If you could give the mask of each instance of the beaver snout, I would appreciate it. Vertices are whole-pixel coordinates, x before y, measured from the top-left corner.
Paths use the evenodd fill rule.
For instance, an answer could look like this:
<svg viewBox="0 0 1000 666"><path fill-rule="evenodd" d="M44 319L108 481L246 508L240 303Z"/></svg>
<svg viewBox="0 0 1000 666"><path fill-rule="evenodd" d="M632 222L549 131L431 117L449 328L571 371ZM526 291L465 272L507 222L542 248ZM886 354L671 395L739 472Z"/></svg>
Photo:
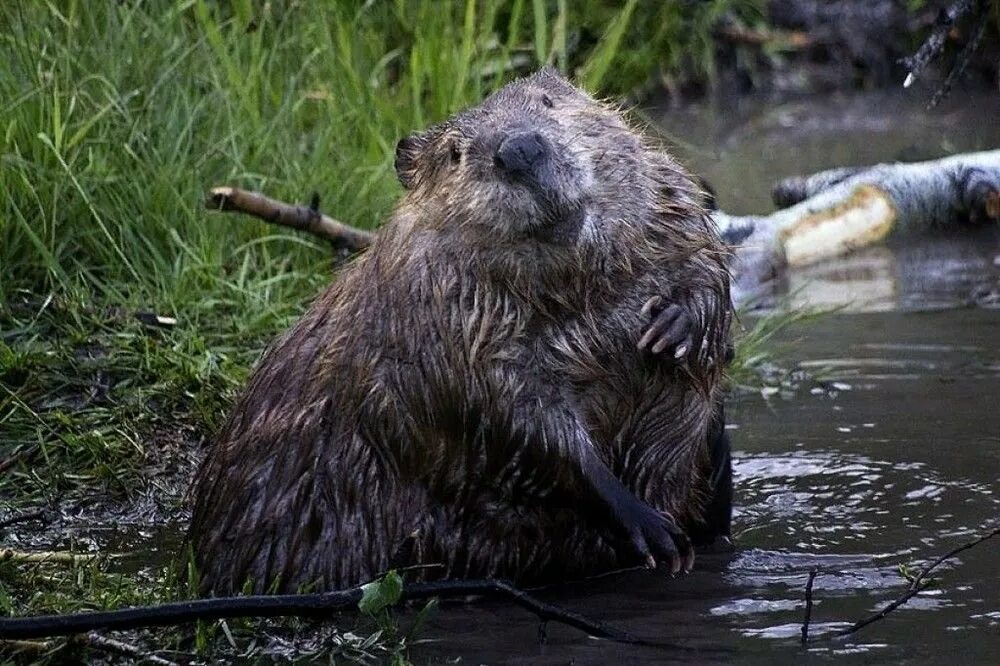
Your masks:
<svg viewBox="0 0 1000 666"><path fill-rule="evenodd" d="M538 181L540 168L548 159L551 153L551 147L547 140L539 133L535 131L521 131L505 137L496 150L494 157L494 163L499 170L519 180Z"/></svg>

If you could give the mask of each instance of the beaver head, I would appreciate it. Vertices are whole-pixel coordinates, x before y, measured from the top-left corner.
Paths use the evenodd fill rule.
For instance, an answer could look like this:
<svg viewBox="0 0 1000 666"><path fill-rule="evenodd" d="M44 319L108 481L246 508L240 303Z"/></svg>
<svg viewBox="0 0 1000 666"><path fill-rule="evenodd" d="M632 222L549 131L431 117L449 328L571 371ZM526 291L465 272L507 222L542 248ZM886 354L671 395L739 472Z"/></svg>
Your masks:
<svg viewBox="0 0 1000 666"><path fill-rule="evenodd" d="M436 219L441 226L477 225L476 233L503 243L540 241L560 245L573 245L593 234L594 226L620 219L632 219L655 208L656 190L652 169L640 136L629 128L617 110L598 102L550 69L544 69L534 75L510 83L480 104L424 131L402 139L397 145L395 165L399 179L408 192L403 205L419 206L425 219Z"/></svg>

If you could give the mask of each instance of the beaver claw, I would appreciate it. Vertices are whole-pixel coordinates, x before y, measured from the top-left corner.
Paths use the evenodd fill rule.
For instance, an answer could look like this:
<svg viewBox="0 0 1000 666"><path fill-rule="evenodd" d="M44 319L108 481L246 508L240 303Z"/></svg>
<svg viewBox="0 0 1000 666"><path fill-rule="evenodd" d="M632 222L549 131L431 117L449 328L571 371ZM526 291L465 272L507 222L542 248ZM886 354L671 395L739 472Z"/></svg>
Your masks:
<svg viewBox="0 0 1000 666"><path fill-rule="evenodd" d="M655 568L659 562L668 567L672 575L680 572L689 573L693 567L695 552L691 543L685 532L679 527L668 513L659 511L644 503L637 501L633 512L622 520L633 546L648 568Z"/></svg>
<svg viewBox="0 0 1000 666"><path fill-rule="evenodd" d="M645 303L641 311L642 316L650 315L652 321L637 344L639 350L647 349L654 354L668 353L668 357L678 361L686 357L692 349L694 322L685 308L677 304L667 304L662 296L654 296Z"/></svg>

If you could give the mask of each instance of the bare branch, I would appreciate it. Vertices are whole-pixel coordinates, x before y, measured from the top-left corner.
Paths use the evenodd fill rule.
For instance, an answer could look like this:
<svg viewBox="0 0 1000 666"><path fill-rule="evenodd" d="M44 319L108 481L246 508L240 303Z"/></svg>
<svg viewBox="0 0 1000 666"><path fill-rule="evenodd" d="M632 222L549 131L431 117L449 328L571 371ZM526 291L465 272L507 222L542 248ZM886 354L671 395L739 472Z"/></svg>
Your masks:
<svg viewBox="0 0 1000 666"><path fill-rule="evenodd" d="M236 211L256 217L270 223L307 232L324 239L338 247L344 247L353 251L361 250L368 246L373 238L371 232L347 225L319 212L318 207L318 197L314 196L313 205L309 207L288 204L268 197L260 193L226 186L213 188L205 202L205 208L227 212Z"/></svg>
<svg viewBox="0 0 1000 666"><path fill-rule="evenodd" d="M134 645L118 640L103 636L95 632L89 632L80 642L92 648L116 653L126 657L162 666L177 666L177 663L142 650Z"/></svg>
<svg viewBox="0 0 1000 666"><path fill-rule="evenodd" d="M20 640L59 635L68 635L99 630L125 630L156 626L169 626L196 621L244 617L279 617L284 616L307 617L326 616L335 610L356 609L363 590L357 587L346 590L312 594L264 595L211 598L110 611L14 618L0 618L0 640ZM507 600L532 612L542 621L555 621L578 629L592 636L623 643L685 649L681 646L640 639L621 630L542 601L504 581L488 580L461 580L411 584L404 587L401 602L436 597L464 597L470 595L481 595Z"/></svg>
<svg viewBox="0 0 1000 666"><path fill-rule="evenodd" d="M805 590L805 606L804 617L801 632L801 642L804 646L809 640L809 628L813 605L813 586L818 571L815 567L810 570Z"/></svg>
<svg viewBox="0 0 1000 666"><path fill-rule="evenodd" d="M917 78L929 62L938 56L943 49L948 35L953 25L961 18L976 9L978 0L957 0L941 11L929 36L913 56L904 60L909 71L903 85L908 88Z"/></svg>
<svg viewBox="0 0 1000 666"><path fill-rule="evenodd" d="M0 562L12 561L22 563L49 563L72 564L86 563L103 556L97 553L89 554L82 554L65 551L19 551L9 548L0 549Z"/></svg>
<svg viewBox="0 0 1000 666"><path fill-rule="evenodd" d="M873 623L883 619L893 611L907 603L910 599L926 589L930 583L924 583L927 576L937 567L944 562L955 557L956 555L1000 534L1000 527L997 527L949 551L934 560L927 566L922 569L920 574L913 579L904 594L877 612L856 622L851 626L813 640L826 640L850 635Z"/></svg>
<svg viewBox="0 0 1000 666"><path fill-rule="evenodd" d="M44 520L46 514L45 510L38 510L30 511L16 515L0 520L0 530L19 523L32 521L35 520Z"/></svg>

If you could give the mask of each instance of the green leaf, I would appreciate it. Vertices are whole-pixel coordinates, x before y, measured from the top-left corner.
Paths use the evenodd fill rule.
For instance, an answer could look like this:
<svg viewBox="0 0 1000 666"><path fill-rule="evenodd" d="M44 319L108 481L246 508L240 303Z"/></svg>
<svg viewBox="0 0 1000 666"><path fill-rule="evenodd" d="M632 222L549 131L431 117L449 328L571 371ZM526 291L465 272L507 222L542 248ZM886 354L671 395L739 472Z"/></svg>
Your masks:
<svg viewBox="0 0 1000 666"><path fill-rule="evenodd" d="M375 616L398 602L402 594L402 579L395 570L391 570L379 580L373 581L362 586L363 595L358 605L359 609L368 615Z"/></svg>
<svg viewBox="0 0 1000 666"><path fill-rule="evenodd" d="M438 608L438 600L432 597L417 614L413 624L408 631L405 638L407 642L411 642L415 640L421 630L429 617Z"/></svg>

